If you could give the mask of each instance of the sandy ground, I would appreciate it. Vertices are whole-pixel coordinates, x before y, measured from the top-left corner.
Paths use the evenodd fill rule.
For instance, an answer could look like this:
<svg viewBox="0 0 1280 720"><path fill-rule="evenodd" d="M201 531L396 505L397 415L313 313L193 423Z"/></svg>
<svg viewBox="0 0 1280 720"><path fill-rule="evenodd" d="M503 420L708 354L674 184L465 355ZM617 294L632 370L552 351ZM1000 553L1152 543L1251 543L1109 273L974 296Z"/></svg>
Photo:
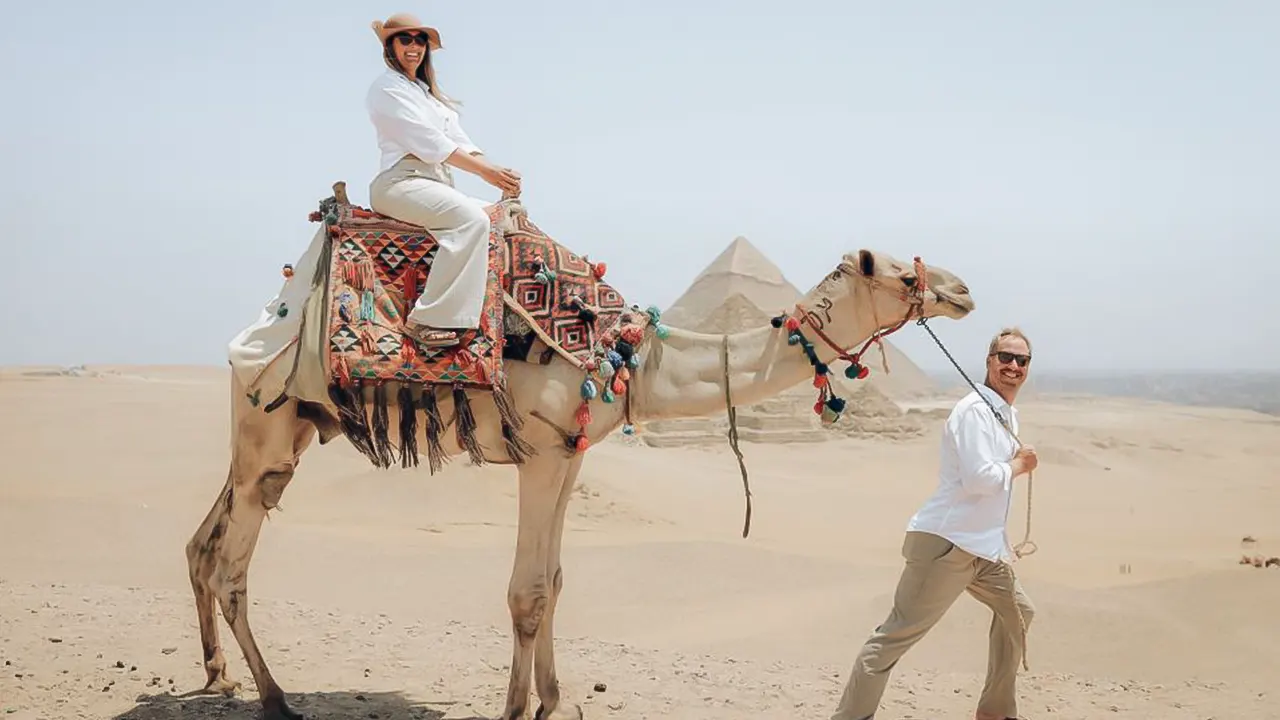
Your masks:
<svg viewBox="0 0 1280 720"><path fill-rule="evenodd" d="M570 512L564 551L566 583L556 620L560 677L568 696L581 702L588 718L826 718L834 707L856 649L889 608L905 520L935 482L937 429L910 442L857 441L786 447L743 444L756 498L752 537L740 539L743 501L735 462L725 447L659 450L612 441L594 449ZM1022 404L1024 435L1043 456L1034 487L1033 537L1041 549L1017 567L1038 608L1020 709L1028 718L1280 718L1280 569L1239 565L1241 554L1280 555L1280 417L1134 402L1039 399ZM182 697L205 680L182 547L224 482L227 451L225 374L217 369L117 368L100 376L38 377L7 368L0 378L0 716L17 720L53 718L257 718L257 695L234 640L223 630L233 676L246 684L239 698ZM510 651L505 593L514 543L515 487L512 470L455 465L445 473L375 470L344 443L313 449L263 533L249 580L253 627L275 675L308 718L491 718L502 710ZM953 612L898 665L881 716L898 720L970 717L985 666L987 610L964 596ZM1010 532L1021 538L1025 495L1019 495Z"/></svg>

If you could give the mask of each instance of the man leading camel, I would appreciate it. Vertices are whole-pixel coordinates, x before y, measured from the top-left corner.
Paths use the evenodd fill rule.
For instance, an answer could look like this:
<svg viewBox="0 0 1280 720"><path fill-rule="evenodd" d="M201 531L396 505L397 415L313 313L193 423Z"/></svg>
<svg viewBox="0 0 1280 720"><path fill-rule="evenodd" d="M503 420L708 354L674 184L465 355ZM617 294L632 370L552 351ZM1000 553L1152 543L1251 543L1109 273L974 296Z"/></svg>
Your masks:
<svg viewBox="0 0 1280 720"><path fill-rule="evenodd" d="M830 720L869 720L875 715L892 670L902 656L938 622L964 590L993 610L987 674L975 716L976 720L1017 720L1016 673L1022 657L1024 632L1033 615L1033 607L1009 567L1014 556L1007 537L1006 524L1015 479L1034 470L1038 462L1034 450L1025 444L1021 449L991 410L996 409L1016 435L1018 426L1014 400L1028 373L1031 356L1030 342L1017 327L1004 329L990 341L984 384L958 402L946 422L941 445L940 474L937 489L910 520L902 549L905 562L890 614L865 643L856 660L839 706Z"/></svg>

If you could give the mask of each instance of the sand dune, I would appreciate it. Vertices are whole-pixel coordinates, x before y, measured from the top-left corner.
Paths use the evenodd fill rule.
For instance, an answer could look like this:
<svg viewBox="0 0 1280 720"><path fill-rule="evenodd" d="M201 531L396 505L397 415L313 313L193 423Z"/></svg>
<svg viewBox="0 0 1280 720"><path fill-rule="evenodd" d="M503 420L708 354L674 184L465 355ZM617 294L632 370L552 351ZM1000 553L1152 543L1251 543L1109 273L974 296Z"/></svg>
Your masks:
<svg viewBox="0 0 1280 720"><path fill-rule="evenodd" d="M858 646L887 610L900 561L901 527L934 482L938 419L925 411L923 437L885 442L865 437L802 445L743 444L756 498L752 537L740 539L743 501L736 465L726 446L655 448L620 438L594 448L566 522L566 585L557 617L560 679L592 718L827 718ZM1044 451L1034 488L1033 536L1041 549L1017 567L1037 606L1022 712L1030 718L1277 718L1274 672L1280 665L1280 569L1239 565L1242 553L1280 555L1280 420L1249 412L1129 401L1042 396L1022 404L1024 436ZM223 633L233 674L247 686L239 699L178 697L202 684L200 649L182 547L221 486L227 457L226 384L222 369L90 367L72 374L23 367L0 372L0 438L6 463L0 479L0 712L9 718L127 718L139 720L257 717L256 693L229 632ZM505 591L513 548L516 501L514 475L509 469L454 466L444 473L374 470L348 446L314 447L263 533L249 582L254 631L280 681L309 717L488 718L501 711L510 654ZM901 663L886 700L885 718L967 718L982 682L988 614L965 597L950 616ZM1025 527L1022 493L1010 524L1016 538Z"/></svg>

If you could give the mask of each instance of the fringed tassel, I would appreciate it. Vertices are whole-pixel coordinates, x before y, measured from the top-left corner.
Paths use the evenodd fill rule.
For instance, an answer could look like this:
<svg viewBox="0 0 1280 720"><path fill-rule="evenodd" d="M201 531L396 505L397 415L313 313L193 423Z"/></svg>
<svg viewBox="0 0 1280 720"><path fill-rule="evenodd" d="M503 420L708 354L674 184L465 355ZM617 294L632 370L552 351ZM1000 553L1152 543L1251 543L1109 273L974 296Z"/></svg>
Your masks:
<svg viewBox="0 0 1280 720"><path fill-rule="evenodd" d="M406 269L401 278L405 312L406 317L411 312L418 298L418 282L420 278L420 272L416 264Z"/></svg>
<svg viewBox="0 0 1280 720"><path fill-rule="evenodd" d="M433 387L428 385L424 389L421 399L420 404L427 422L425 432L428 448L428 457L430 470L433 474L441 470L447 458L443 450L441 439L444 426Z"/></svg>
<svg viewBox="0 0 1280 720"><path fill-rule="evenodd" d="M377 456L376 461L380 467L387 468L394 463L394 451L391 444L389 433L389 421L388 392L385 384L380 383L374 387L374 403L372 417L372 437Z"/></svg>
<svg viewBox="0 0 1280 720"><path fill-rule="evenodd" d="M454 385L453 390L453 398L455 409L456 426L455 428L459 445L467 450L473 464L478 465L484 464L485 460L475 434L476 428L476 422L466 390L461 385Z"/></svg>
<svg viewBox="0 0 1280 720"><path fill-rule="evenodd" d="M366 257L360 263L359 267L360 281L360 290L370 291L374 288L376 280L376 271L372 260Z"/></svg>
<svg viewBox="0 0 1280 720"><path fill-rule="evenodd" d="M508 388L502 384L494 388L492 395L500 417L502 433L505 442L507 454L511 461L517 464L523 464L528 458L536 453L536 449L521 437L520 431L523 427L524 421L516 409Z"/></svg>
<svg viewBox="0 0 1280 720"><path fill-rule="evenodd" d="M360 275L358 267L354 261L343 261L340 270L341 276L343 283L352 288L359 289Z"/></svg>
<svg viewBox="0 0 1280 720"><path fill-rule="evenodd" d="M503 422L509 424L514 428L518 430L523 429L524 421L516 409L508 388L504 385L500 385L494 389L493 394L494 400Z"/></svg>
<svg viewBox="0 0 1280 720"><path fill-rule="evenodd" d="M339 412L339 420L343 433L357 450L370 459L376 461L376 455L363 410L363 402L359 402L356 398L362 398L362 389L358 387L347 387L331 384L328 389L330 398Z"/></svg>
<svg viewBox="0 0 1280 720"><path fill-rule="evenodd" d="M402 383L398 391L397 402L399 413L400 458L402 468L416 467L419 461L416 435L417 429L417 408L413 398L412 389L410 385Z"/></svg>
<svg viewBox="0 0 1280 720"><path fill-rule="evenodd" d="M521 436L518 430L504 420L502 423L501 428L508 456L513 463L522 464L531 456L536 454L536 449Z"/></svg>

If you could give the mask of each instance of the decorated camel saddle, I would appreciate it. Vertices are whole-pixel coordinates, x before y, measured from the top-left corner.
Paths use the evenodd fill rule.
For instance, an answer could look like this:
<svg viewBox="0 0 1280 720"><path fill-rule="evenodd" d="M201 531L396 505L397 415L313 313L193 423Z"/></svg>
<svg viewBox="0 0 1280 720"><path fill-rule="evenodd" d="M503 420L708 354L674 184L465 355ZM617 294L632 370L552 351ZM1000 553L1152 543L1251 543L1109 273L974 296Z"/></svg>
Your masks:
<svg viewBox="0 0 1280 720"><path fill-rule="evenodd" d="M603 280L606 267L559 244L534 225L515 198L486 206L492 226L486 291L480 328L462 333L457 344L445 347L425 346L404 332L405 317L424 288L438 245L427 230L350 203L340 181L309 219L326 225L297 338L298 345L286 391L275 398L255 398L268 411L291 396L329 404L342 417L356 419L357 427L344 428L359 449L383 466L391 461L361 439L370 437L368 401L387 403L387 393L429 398L438 389L492 391L505 417L510 411L504 366L505 362L549 362L557 356L597 379L605 403L625 394L630 370L637 366L636 346L649 326L659 323L657 308L628 307L620 293Z"/></svg>

